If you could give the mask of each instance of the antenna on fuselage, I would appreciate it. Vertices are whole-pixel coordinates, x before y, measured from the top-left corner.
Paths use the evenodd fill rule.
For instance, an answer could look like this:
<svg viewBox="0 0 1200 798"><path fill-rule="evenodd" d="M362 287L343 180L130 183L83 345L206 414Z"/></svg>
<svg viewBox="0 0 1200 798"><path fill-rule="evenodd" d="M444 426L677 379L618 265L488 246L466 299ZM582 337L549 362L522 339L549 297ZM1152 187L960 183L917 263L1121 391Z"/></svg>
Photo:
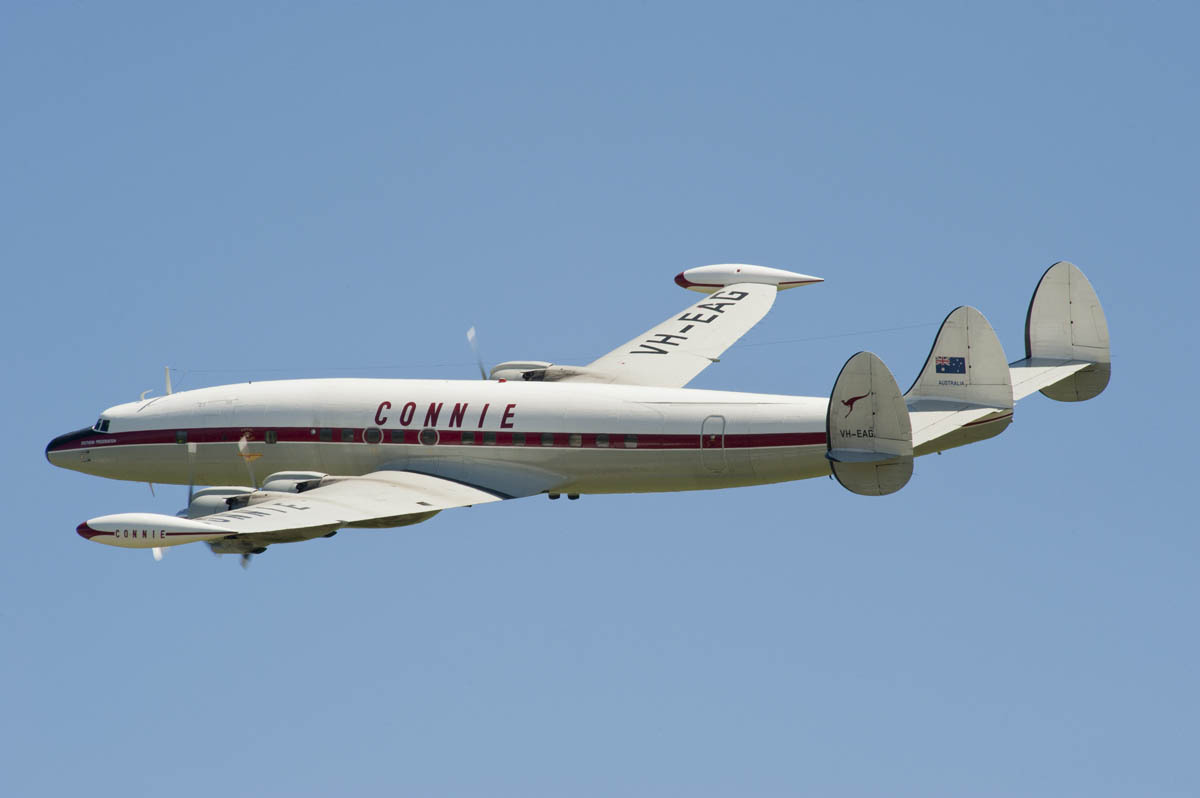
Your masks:
<svg viewBox="0 0 1200 798"><path fill-rule="evenodd" d="M482 380L488 380L489 377L477 344L476 328L471 326L466 334L470 346L476 357Z"/></svg>
<svg viewBox="0 0 1200 798"><path fill-rule="evenodd" d="M171 374L171 370L169 366L165 367L165 391L168 396L172 393Z"/></svg>

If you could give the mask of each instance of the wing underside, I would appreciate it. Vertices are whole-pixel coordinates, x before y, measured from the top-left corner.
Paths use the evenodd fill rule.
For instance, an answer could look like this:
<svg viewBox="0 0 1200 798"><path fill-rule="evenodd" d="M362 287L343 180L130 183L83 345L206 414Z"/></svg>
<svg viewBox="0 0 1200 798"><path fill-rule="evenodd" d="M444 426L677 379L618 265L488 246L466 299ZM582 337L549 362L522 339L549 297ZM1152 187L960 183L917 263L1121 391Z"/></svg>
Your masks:
<svg viewBox="0 0 1200 798"><path fill-rule="evenodd" d="M305 540L324 535L342 527L384 527L403 526L425 520L441 510L499 501L506 495L444 478L405 471L379 471L362 476L324 477L319 486L303 492L259 491L247 495L244 506L192 519L149 513L126 513L91 519L80 526L80 533L98 542L120 546L144 548L174 545L202 540L213 541L229 538L264 545Z"/></svg>

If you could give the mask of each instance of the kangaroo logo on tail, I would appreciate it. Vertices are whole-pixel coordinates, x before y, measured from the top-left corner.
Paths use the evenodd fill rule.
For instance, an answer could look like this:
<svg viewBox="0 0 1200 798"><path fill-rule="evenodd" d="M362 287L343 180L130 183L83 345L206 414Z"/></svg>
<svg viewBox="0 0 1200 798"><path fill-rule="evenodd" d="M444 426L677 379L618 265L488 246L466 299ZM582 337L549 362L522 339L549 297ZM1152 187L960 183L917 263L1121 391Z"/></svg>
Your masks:
<svg viewBox="0 0 1200 798"><path fill-rule="evenodd" d="M853 410L856 402L869 396L870 392L859 396L852 397L846 400L842 400L841 403L848 408L845 418L848 417Z"/></svg>

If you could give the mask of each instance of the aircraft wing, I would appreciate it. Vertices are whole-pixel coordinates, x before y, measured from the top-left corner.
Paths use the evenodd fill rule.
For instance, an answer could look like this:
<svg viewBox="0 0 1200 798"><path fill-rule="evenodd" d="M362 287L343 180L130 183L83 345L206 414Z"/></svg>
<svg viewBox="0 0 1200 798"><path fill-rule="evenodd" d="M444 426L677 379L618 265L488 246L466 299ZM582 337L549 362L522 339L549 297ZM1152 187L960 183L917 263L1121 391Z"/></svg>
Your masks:
<svg viewBox="0 0 1200 798"><path fill-rule="evenodd" d="M442 510L498 501L508 496L444 478L405 471L379 471L362 476L324 477L319 486L303 492L260 491L250 494L249 503L239 508L191 519L148 513L126 513L93 518L79 526L79 534L99 542L132 547L166 546L201 540L211 541L234 536L263 545L311 539L345 526L378 527L400 526L422 521Z"/></svg>
<svg viewBox="0 0 1200 798"><path fill-rule="evenodd" d="M584 381L667 387L683 387L708 366L717 361L726 350L764 317L773 305L778 289L776 285L759 283L732 283L713 293L589 364L581 373L560 377L559 381Z"/></svg>

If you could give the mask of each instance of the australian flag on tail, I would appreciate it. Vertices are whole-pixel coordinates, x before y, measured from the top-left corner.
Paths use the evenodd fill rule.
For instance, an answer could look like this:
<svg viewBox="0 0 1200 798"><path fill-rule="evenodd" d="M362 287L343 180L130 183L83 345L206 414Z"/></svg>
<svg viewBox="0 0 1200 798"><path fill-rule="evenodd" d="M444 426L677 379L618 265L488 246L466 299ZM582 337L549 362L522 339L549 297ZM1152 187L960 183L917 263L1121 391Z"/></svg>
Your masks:
<svg viewBox="0 0 1200 798"><path fill-rule="evenodd" d="M935 362L935 373L954 374L966 374L966 368L965 357L953 357L937 356Z"/></svg>

